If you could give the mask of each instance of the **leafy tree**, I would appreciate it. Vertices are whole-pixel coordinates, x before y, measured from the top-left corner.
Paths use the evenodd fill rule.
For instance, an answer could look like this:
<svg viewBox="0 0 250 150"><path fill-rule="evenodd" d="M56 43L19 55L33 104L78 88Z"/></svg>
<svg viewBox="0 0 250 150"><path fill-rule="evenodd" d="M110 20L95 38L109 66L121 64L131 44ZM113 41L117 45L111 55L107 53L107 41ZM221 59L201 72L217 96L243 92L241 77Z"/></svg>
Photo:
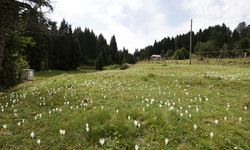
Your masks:
<svg viewBox="0 0 250 150"><path fill-rule="evenodd" d="M243 36L243 33L246 28L246 23L244 22L240 22L242 23L239 23L236 29L241 37Z"/></svg>
<svg viewBox="0 0 250 150"><path fill-rule="evenodd" d="M184 59L188 59L189 57L189 53L185 48L181 48L181 49L176 50L174 54L174 58L180 60Z"/></svg>
<svg viewBox="0 0 250 150"><path fill-rule="evenodd" d="M197 43L197 45L195 47L195 52L199 52L197 53L200 54L202 56L210 56L211 52L214 53L212 52L216 51L216 49L215 45L213 41L209 41L205 42L201 42Z"/></svg>

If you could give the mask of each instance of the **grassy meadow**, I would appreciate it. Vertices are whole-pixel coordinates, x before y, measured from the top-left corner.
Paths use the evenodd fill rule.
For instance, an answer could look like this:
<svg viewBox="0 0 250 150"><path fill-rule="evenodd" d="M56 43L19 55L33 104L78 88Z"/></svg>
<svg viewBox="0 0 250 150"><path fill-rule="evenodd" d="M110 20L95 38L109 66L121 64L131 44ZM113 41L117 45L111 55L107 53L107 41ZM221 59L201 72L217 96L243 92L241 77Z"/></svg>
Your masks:
<svg viewBox="0 0 250 150"><path fill-rule="evenodd" d="M197 64L192 65L163 62L159 63L140 63L130 66L128 70L108 69L97 73L91 69L73 72L51 71L35 72L35 81L23 83L6 91L0 92L0 149L81 149L188 149L250 149L250 67L245 65Z"/></svg>

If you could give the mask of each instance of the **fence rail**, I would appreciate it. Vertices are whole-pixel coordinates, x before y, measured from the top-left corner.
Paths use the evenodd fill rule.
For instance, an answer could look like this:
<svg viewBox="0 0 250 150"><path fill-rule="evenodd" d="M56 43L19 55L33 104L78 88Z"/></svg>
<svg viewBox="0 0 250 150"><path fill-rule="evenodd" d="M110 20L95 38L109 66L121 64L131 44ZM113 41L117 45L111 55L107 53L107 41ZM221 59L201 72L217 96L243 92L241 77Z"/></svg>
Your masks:
<svg viewBox="0 0 250 150"><path fill-rule="evenodd" d="M220 50L216 51L202 52L195 52L194 55L201 57L219 58L245 58L250 57L250 49L237 49L235 50Z"/></svg>

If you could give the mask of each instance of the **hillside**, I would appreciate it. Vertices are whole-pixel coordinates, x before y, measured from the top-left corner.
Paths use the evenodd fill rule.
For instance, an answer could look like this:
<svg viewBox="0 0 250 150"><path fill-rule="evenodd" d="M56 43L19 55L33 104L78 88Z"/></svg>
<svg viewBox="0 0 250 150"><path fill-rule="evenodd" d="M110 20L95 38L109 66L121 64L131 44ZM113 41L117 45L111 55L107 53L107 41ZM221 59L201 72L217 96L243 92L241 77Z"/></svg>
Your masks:
<svg viewBox="0 0 250 150"><path fill-rule="evenodd" d="M155 64L139 63L126 70L107 70L100 72L83 71L79 72L62 72L58 71L44 72L37 72L35 81L23 83L7 91L0 93L0 149L133 149L137 146L141 149L234 149L250 149L250 69L243 66L202 65L170 64Z"/></svg>

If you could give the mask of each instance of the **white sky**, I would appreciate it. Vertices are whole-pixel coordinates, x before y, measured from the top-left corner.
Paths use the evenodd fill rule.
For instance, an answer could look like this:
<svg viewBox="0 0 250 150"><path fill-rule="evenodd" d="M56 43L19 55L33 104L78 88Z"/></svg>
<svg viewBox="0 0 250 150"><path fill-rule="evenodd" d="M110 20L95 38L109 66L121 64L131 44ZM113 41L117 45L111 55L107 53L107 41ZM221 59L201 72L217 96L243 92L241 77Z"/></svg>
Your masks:
<svg viewBox="0 0 250 150"><path fill-rule="evenodd" d="M193 18L194 23L193 25L194 31L198 31L201 27L203 29L209 26L224 23L232 29L234 29L241 21L246 21L246 23L250 23L250 0L54 0L51 4L55 7L53 12L50 17L59 24L64 17L74 28L79 26L83 29L86 27L93 29L96 34L102 33L109 42L112 35L115 35L118 44L118 48L121 49L124 47L128 48L131 53L137 48L139 49L154 43L154 39L158 41L168 36L176 36L177 34L188 33L190 26L190 19Z"/></svg>

